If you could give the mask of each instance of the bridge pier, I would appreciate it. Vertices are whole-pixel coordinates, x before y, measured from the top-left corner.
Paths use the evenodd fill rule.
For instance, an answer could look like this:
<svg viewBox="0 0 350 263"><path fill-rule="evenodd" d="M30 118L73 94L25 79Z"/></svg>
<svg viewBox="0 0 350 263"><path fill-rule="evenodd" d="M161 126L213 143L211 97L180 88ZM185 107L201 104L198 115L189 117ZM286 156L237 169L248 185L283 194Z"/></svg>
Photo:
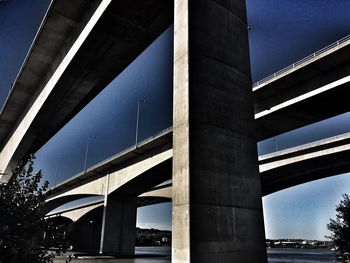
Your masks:
<svg viewBox="0 0 350 263"><path fill-rule="evenodd" d="M246 262L251 263L266 262L266 253L260 182L258 170L252 96L245 1L194 0L175 0L174 37L174 79L173 120L173 217L172 263L183 262Z"/></svg>
<svg viewBox="0 0 350 263"><path fill-rule="evenodd" d="M107 203L104 208L101 236L100 253L111 255L125 256L134 255L136 232L137 199L137 196L128 196L112 194L108 196Z"/></svg>

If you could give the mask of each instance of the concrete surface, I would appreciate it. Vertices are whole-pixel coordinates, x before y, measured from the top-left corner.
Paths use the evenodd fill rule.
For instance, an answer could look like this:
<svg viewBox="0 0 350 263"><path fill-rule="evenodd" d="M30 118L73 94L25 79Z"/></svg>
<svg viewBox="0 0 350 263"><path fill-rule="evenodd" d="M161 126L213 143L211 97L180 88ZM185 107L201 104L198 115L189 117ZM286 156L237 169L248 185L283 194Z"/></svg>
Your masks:
<svg viewBox="0 0 350 263"><path fill-rule="evenodd" d="M350 106L346 99L350 97L350 39L348 38L342 42L331 47L325 51L317 55L316 57L289 69L278 76L258 86L253 89L255 114L257 131L257 140L259 141L313 123L350 111Z"/></svg>
<svg viewBox="0 0 350 263"><path fill-rule="evenodd" d="M206 0L194 1L180 0L175 2L174 37L174 80L173 113L173 218L172 262L266 262L266 253L260 189L260 180L258 171L251 86L245 1L215 1Z"/></svg>
<svg viewBox="0 0 350 263"><path fill-rule="evenodd" d="M263 195L265 195L297 185L319 179L344 173L350 171L350 133L340 135L317 141L289 149L265 155L259 157L260 171Z"/></svg>
<svg viewBox="0 0 350 263"><path fill-rule="evenodd" d="M171 178L171 166L172 150L170 149L147 158L127 167L120 169L93 180L91 180L81 184L80 186L70 187L65 191L55 195L51 195L46 199L45 214L57 207L63 204L83 197L92 196L101 196L105 195L107 190L107 196L113 193L124 194L132 194L137 196L151 189L157 185Z"/></svg>
<svg viewBox="0 0 350 263"><path fill-rule="evenodd" d="M134 255L136 232L137 199L137 196L113 194L109 195L105 206L106 210L103 217L103 226L101 236L100 252L112 255L120 255L125 256Z"/></svg>
<svg viewBox="0 0 350 263"><path fill-rule="evenodd" d="M57 38L65 37L67 43L58 40L56 49L47 49L54 52L50 58L45 58L46 64L57 60L59 65L52 68L46 66L46 78L38 77L28 82L31 86L27 86L27 78L20 82L14 82L13 91L26 90L25 94L36 94L32 97L18 92L17 96L10 96L0 115L1 125L7 122L7 117L10 116L10 123L0 135L0 142L3 146L0 155L0 172L7 173L1 180L6 182L11 175L11 170L21 160L31 153L35 152L47 141L104 88L121 72L150 44L173 22L173 2L160 0L144 1L133 0L127 1L119 1L103 0L96 12L79 33L77 38L70 41L70 32L75 37L73 30L66 30L66 20L74 25L74 18L68 17L63 22L55 17L50 18L56 14L56 7L63 5L65 9L69 9L73 14L77 13L84 17L92 12L86 6L93 5L94 1L89 4L78 5L77 0L67 2L63 0L57 0L48 13L46 19L51 21L50 25L44 24L38 35L36 43L42 43L44 53L46 46L52 45L56 41L48 42ZM36 70L37 66L41 59L34 55L23 65L23 69ZM54 36L50 37L42 33L47 31ZM33 51L38 48L35 44L29 52ZM28 72L24 70L20 75L24 75ZM20 107L16 106L20 100ZM13 125L12 121L19 121ZM62 6L57 12L62 11ZM34 91L30 87L35 87Z"/></svg>

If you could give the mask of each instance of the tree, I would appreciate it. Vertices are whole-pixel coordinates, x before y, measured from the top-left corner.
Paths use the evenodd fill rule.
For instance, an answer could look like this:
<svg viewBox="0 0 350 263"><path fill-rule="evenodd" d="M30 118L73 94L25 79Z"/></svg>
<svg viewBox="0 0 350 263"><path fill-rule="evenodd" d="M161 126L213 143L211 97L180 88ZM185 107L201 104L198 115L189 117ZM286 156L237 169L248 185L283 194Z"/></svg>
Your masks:
<svg viewBox="0 0 350 263"><path fill-rule="evenodd" d="M327 224L327 229L331 231L332 233L330 237L333 241L335 246L339 248L340 257L341 255L343 258L348 257L350 250L350 198L348 194L343 194L343 200L341 200L340 204L336 206L336 219L330 219L330 223Z"/></svg>
<svg viewBox="0 0 350 263"><path fill-rule="evenodd" d="M43 184L39 184L43 175L41 171L33 173L33 156L31 156L25 166L21 165L17 167L8 183L0 185L0 263L42 263L53 262L53 254L48 253L42 249L44 240L44 233L47 228L47 223L43 217L42 208L45 201L44 193L48 188L48 183L46 180Z"/></svg>

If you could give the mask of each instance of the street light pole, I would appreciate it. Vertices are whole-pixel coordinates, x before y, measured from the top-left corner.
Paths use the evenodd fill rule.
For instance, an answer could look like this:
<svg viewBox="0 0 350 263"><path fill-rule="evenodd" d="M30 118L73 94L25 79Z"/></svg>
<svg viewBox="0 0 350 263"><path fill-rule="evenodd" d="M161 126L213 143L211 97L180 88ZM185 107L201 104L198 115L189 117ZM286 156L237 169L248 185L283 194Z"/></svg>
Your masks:
<svg viewBox="0 0 350 263"><path fill-rule="evenodd" d="M137 110L136 125L135 140L135 146L136 148L138 144L138 140L139 126L139 121L140 109L140 105L141 103L145 103L148 101L145 99L141 99L139 100L138 101Z"/></svg>
<svg viewBox="0 0 350 263"><path fill-rule="evenodd" d="M275 143L276 152L277 151L279 151L277 139L277 137L273 137L275 138L273 139Z"/></svg>
<svg viewBox="0 0 350 263"><path fill-rule="evenodd" d="M84 175L87 171L87 161L89 148L89 144L91 139L95 139L95 136L88 136L86 147L85 153L84 166Z"/></svg>
<svg viewBox="0 0 350 263"><path fill-rule="evenodd" d="M65 159L62 157L60 158L59 158L56 164L55 175L54 180L54 184L53 188L57 187L56 186L58 173L58 168L60 160L61 160Z"/></svg>

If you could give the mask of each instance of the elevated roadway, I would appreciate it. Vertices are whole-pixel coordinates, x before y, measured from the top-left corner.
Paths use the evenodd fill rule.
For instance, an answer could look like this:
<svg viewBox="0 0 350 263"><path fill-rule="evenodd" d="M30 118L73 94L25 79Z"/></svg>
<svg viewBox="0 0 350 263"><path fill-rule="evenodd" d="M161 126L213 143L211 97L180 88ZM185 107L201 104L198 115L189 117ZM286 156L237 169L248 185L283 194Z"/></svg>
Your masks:
<svg viewBox="0 0 350 263"><path fill-rule="evenodd" d="M48 213L46 218L61 216L71 219L74 223L86 214L95 209L100 208L104 205L104 201L101 195L101 199L96 201L86 202L82 204L66 208L63 208L58 211ZM172 195L172 190L171 183L167 183L156 187L151 190L140 195L137 200L137 206L140 207L167 202L171 201Z"/></svg>
<svg viewBox="0 0 350 263"><path fill-rule="evenodd" d="M64 73L56 83L50 95L37 111L36 115L31 118L32 123L24 122L25 126L18 126L23 117L22 110L30 112L33 110L33 102L44 87L45 81L38 83L39 79L51 79L55 68L61 62L56 56L63 57L76 38L79 32L86 25L86 21L93 11L97 4L86 7L87 13L80 14L80 23L74 23L75 27L68 23L73 17L67 20L57 17L65 6L59 1L51 6L5 104L0 115L1 130L0 135L0 144L3 148L0 154L0 172L5 173L1 180L6 181L11 174L10 169L20 160L28 154L37 150L60 128L85 105L110 81L129 63L122 64L114 75L110 73L103 83L96 83L86 75L79 75L86 80L80 82L72 79L78 78L78 66L71 68L75 61L83 61L80 56L89 57L89 66L96 68L96 63L102 59L107 61L112 56L107 52L103 57L92 55L91 50L84 50L97 41L87 37L69 65L64 65ZM256 134L258 141L349 111L349 105L346 100L349 96L350 66L350 38L346 37L261 81L254 84L253 93L255 102ZM54 40L53 36L72 39L61 43L65 48L46 44ZM44 56L43 68L36 69L43 48L52 56ZM165 23L171 23L162 16L167 16L170 7L164 7L163 14L158 18ZM48 30L54 26L58 27L58 22L64 33L59 34ZM113 67L107 63L101 63L98 70L108 73L107 67ZM102 16L96 26L99 30L107 23ZM59 88L66 75L72 85L64 85L66 88ZM139 48L137 54L130 53L129 64L143 49ZM38 77L29 79L34 69L39 70ZM101 78L101 73L92 77L91 68L79 70L88 70L91 77ZM49 71L45 70L50 62L53 68ZM160 29L153 36L149 43L160 33ZM117 40L116 48L123 48ZM94 34L97 29L93 29L89 34ZM16 150L11 158L12 149ZM43 135L42 130L48 131ZM115 56L121 55L117 51ZM325 108L319 105L328 105ZM28 88L27 92L22 91Z"/></svg>
<svg viewBox="0 0 350 263"><path fill-rule="evenodd" d="M340 40L277 72L270 76L254 84L253 89L257 135L258 141L298 128L350 111L350 105L347 98L350 96L350 35Z"/></svg>
<svg viewBox="0 0 350 263"><path fill-rule="evenodd" d="M348 172L350 172L350 133L343 134L292 148L265 155L259 157L259 167L261 178L263 196L281 190L297 185L315 180Z"/></svg>
<svg viewBox="0 0 350 263"><path fill-rule="evenodd" d="M340 135L317 141L292 148L265 155L259 157L259 168L260 172L263 196L294 186L304 183L327 177L336 175L350 171L350 133ZM86 174L79 174L60 184L55 188L51 190L48 200L49 204L47 208L47 212L64 203L83 197L94 195L103 195L104 193L102 186L108 173L121 170L127 165L132 166L145 160L151 156L155 156L171 149L172 134L172 130L169 129L164 131L156 136L143 141L138 149L133 148L125 151L107 160L88 169ZM139 190L141 184L143 191L151 191L153 187L165 180L171 179L171 169L160 169L163 175L160 177L155 176L155 182L145 188L144 180L135 181L132 187ZM121 180L125 183L136 178L149 169L143 169L140 173L131 175L123 175L127 179ZM166 194L159 189L155 189L154 197L159 193L163 198ZM163 161L151 161L153 167L160 165L164 162ZM165 161L172 158L172 153L169 154ZM113 192L117 187L111 187ZM96 185L100 187L91 187L91 185ZM143 201L140 195L139 202Z"/></svg>
<svg viewBox="0 0 350 263"><path fill-rule="evenodd" d="M48 192L45 214L58 206L77 199L92 196L100 196L114 194L134 195L138 196L145 192L150 191L155 187L171 178L172 139L172 129L168 129L139 143L137 148L133 147L127 149L108 159L89 168L86 173L80 173L59 184ZM147 199L143 201L147 204ZM142 202L142 198L138 200Z"/></svg>
<svg viewBox="0 0 350 263"><path fill-rule="evenodd" d="M57 0L52 2L42 23L0 114L0 148L0 165L1 181L5 182L11 177L11 171L19 161L27 157L29 153L35 152L45 143L127 66L173 22L173 1L140 1L134 0L126 2L120 1L96 0L88 2L77 0L67 2ZM257 136L258 141L349 111L349 105L345 99L349 97L350 47L350 38L346 37L327 47L255 84L253 88Z"/></svg>
<svg viewBox="0 0 350 263"><path fill-rule="evenodd" d="M148 1L133 0L127 1L96 0L90 1L70 1L54 0L51 4L20 71L13 85L10 93L0 114L0 171L3 175L1 181L6 182L11 175L11 170L17 165L18 161L35 152L46 142L123 70L148 46L173 22L173 1L154 0Z"/></svg>

